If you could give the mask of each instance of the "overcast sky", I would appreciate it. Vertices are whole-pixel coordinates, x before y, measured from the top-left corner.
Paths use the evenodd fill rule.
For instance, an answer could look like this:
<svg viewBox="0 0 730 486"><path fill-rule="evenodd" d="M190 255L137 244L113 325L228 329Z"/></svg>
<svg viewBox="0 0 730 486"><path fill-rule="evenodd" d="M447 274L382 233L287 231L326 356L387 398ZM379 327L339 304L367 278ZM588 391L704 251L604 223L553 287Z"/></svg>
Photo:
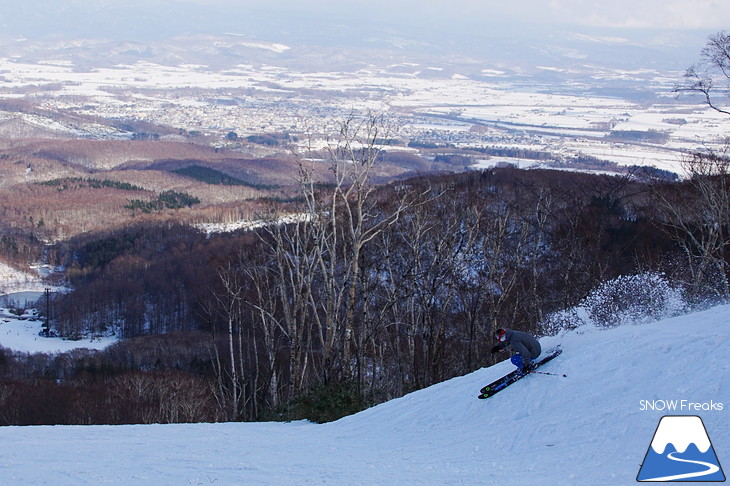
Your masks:
<svg viewBox="0 0 730 486"><path fill-rule="evenodd" d="M558 24L619 28L730 29L730 0L724 0L312 0L306 1L284 0L275 3L291 8L315 10L321 12L337 12L371 16L375 15L426 18L433 20L444 19L469 22L481 21L490 22L501 19L511 22L530 23L547 25Z"/></svg>
<svg viewBox="0 0 730 486"><path fill-rule="evenodd" d="M713 32L730 28L730 0L0 0L0 35L29 36L67 34L71 36L81 34L121 36L166 35L180 31L211 32L256 26L258 33L266 28L265 22L256 17L264 13L274 14L284 22L298 23L301 29L314 19L320 25L330 19L340 25L355 22L377 21L393 25L404 24L410 27L437 28L441 31L466 32L482 32L492 29L519 29L527 27L556 28L623 28L635 31L649 29L692 29Z"/></svg>

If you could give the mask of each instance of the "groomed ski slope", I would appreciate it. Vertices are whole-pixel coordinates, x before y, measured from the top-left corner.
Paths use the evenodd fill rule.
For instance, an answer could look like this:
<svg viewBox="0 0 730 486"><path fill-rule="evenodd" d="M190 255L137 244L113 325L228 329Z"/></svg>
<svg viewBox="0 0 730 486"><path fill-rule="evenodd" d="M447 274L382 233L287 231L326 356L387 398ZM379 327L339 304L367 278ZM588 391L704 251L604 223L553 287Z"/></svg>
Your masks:
<svg viewBox="0 0 730 486"><path fill-rule="evenodd" d="M701 415L726 476L730 471L730 372L730 306L721 306L702 312L644 325L632 325L606 330L580 329L558 338L546 338L542 342L545 349L560 341L565 352L541 370L567 374L567 378L533 374L485 401L475 398L480 387L512 369L507 362L433 386L333 423L320 425L305 422L127 426L47 427L0 427L0 483L4 485L296 485L633 485L660 418L665 415ZM708 407L722 403L723 410L642 410L643 400L682 400Z"/></svg>

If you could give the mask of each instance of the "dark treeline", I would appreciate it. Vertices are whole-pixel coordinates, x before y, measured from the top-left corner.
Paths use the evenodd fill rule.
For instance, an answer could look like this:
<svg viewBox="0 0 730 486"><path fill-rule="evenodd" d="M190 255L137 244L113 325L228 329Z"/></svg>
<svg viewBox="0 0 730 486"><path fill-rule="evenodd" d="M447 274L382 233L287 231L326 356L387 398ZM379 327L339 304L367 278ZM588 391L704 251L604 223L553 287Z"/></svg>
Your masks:
<svg viewBox="0 0 730 486"><path fill-rule="evenodd" d="M209 340L197 333L176 333L122 341L100 352L82 349L56 355L16 353L0 347L0 369L2 373L0 384L0 424L114 424L196 422L221 420L222 414L211 390Z"/></svg>
<svg viewBox="0 0 730 486"><path fill-rule="evenodd" d="M254 232L208 236L191 227L172 224L143 225L70 242L57 258L68 262L73 292L54 297L51 314L52 329L66 337L113 333L124 339L104 352L76 352L53 357L0 352L0 423L109 423L296 418L295 406L315 390L324 396L346 389L350 400L362 405L389 399L492 363L489 348L494 327L512 327L542 334L541 324L550 313L576 305L597 285L618 276L648 271L663 272L673 281L681 283L689 297L727 296L727 205L718 204L717 224L707 224L708 205L695 178L684 182L656 182L619 177L540 170L506 169L418 178L377 188L351 174L333 186L306 185L299 217L283 218L272 213L270 223ZM727 182L727 174L703 178L714 187ZM721 240L704 245L708 233Z"/></svg>

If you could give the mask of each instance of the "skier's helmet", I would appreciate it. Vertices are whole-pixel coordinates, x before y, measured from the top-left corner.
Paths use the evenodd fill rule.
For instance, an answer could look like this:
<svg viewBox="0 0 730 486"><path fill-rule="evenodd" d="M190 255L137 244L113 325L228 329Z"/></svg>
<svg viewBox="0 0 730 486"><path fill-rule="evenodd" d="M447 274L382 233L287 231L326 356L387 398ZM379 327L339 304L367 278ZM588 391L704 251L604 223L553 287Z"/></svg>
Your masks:
<svg viewBox="0 0 730 486"><path fill-rule="evenodd" d="M495 332L495 339L500 342L503 342L506 338L506 333L504 329L497 329Z"/></svg>

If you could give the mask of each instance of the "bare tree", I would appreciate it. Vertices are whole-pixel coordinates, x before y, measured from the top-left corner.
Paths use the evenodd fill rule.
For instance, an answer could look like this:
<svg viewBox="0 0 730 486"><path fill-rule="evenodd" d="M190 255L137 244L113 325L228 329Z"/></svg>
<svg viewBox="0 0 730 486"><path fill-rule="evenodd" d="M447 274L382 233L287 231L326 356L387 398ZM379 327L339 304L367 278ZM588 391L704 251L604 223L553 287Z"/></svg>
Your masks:
<svg viewBox="0 0 730 486"><path fill-rule="evenodd" d="M262 332L270 376L269 384L272 406L278 402L277 394L280 380L277 374L276 358L277 346L277 334L282 334L288 343L289 355L286 370L288 381L284 395L285 400L290 398L301 389L309 362L308 347L305 337L310 335L315 322L319 322L319 316L313 306L312 290L317 280L317 263L322 249L317 226L306 222L311 214L310 208L305 208L307 217L297 218L287 224L279 215L273 215L263 230L262 242L269 259L249 268L247 272L256 291L254 298L246 303L254 310L253 318Z"/></svg>
<svg viewBox="0 0 730 486"><path fill-rule="evenodd" d="M255 296L244 301L251 309L251 322L253 323L249 346L253 347L251 364L254 368L251 381L252 387L252 409L254 417L258 415L259 405L259 376L266 375L265 383L263 386L264 402L268 401L268 406L275 407L279 404L280 382L279 371L277 365L277 352L279 348L277 336L282 325L280 319L271 311L276 308L277 292L272 286L271 272L263 265L252 262L247 266L246 273L255 290ZM257 332L260 328L263 338L263 347L258 345ZM261 368L262 360L267 369ZM263 361L260 357L259 353L263 354Z"/></svg>
<svg viewBox="0 0 730 486"><path fill-rule="evenodd" d="M216 371L221 396L219 399L227 410L228 420L237 420L241 411L241 407L245 400L243 383L244 369L243 362L242 313L243 287L240 281L238 267L233 262L229 262L224 266L219 266L217 273L223 289L223 293L213 293L218 305L218 313L225 320L227 328L227 341L228 361L225 365L221 363L217 343L214 343Z"/></svg>
<svg viewBox="0 0 730 486"><path fill-rule="evenodd" d="M730 33L722 31L709 37L706 46L702 49L699 62L687 69L684 76L686 81L675 88L675 93L693 93L701 95L707 105L718 112L730 115L729 97L730 93ZM719 99L723 97L727 99L723 102Z"/></svg>
<svg viewBox="0 0 730 486"><path fill-rule="evenodd" d="M692 153L686 158L683 165L691 191L690 197L670 197L662 193L658 193L660 201L666 212L673 235L686 255L690 270L693 286L697 288L710 289L724 297L730 295L728 280L728 250L730 246L730 236L728 226L730 222L730 144L726 143L724 150L720 153L712 151ZM700 55L700 61L686 70L684 83L675 88L675 92L700 94L708 106L720 113L730 115L730 33L722 31L710 36ZM708 288L707 282L714 282Z"/></svg>
<svg viewBox="0 0 730 486"><path fill-rule="evenodd" d="M396 222L404 206L398 206L396 210L386 215L377 210L373 196L376 187L373 181L373 172L383 148L383 144L392 134L393 128L383 116L370 115L364 118L350 117L341 122L339 129L339 136L334 146L330 146L331 169L335 180L335 188L332 192L329 219L332 228L333 246L329 249L337 252L336 243L340 225L342 236L345 240L340 254L344 272L343 288L346 289L342 359L344 376L350 375L350 349L360 274L360 262L362 249L388 226Z"/></svg>
<svg viewBox="0 0 730 486"><path fill-rule="evenodd" d="M683 162L683 167L688 176L683 189L673 186L655 188L655 194L665 214L666 226L670 235L682 250L685 256L691 279L691 285L695 293L705 296L708 292L722 298L730 297L730 286L728 280L728 263L730 248L730 155L726 153L694 153Z"/></svg>
<svg viewBox="0 0 730 486"><path fill-rule="evenodd" d="M10 423L8 411L9 408L7 404L12 396L13 392L12 388L8 385L0 382L0 423L5 424Z"/></svg>
<svg viewBox="0 0 730 486"><path fill-rule="evenodd" d="M412 199L409 191L392 191L393 200L384 205L376 196L377 185L375 177L382 151L395 130L385 117L369 114L364 116L352 115L338 122L335 133L325 150L325 161L298 155L300 188L303 202L296 218L273 215L261 234L267 258L263 268L248 272L260 297L248 304L257 311L252 314L263 331L264 340L271 343L275 333L283 337L289 350L285 399L290 398L315 379L323 382L349 380L361 376L365 346L371 344L369 337L354 335L356 328L370 334L377 329L375 314L364 303L368 278L362 267L366 247L397 221ZM271 289L277 299L263 299L262 289ZM270 355L269 366L274 367L274 357Z"/></svg>
<svg viewBox="0 0 730 486"><path fill-rule="evenodd" d="M323 320L318 327L323 334L322 339L325 382L332 373L339 374L341 378L351 378L351 351L352 335L356 319L357 298L361 290L361 261L364 248L388 227L395 223L409 203L410 195L406 191L387 212L380 209L375 194L377 186L374 179L377 165L389 138L394 135L395 127L382 115L369 114L364 116L351 115L338 123L336 139L331 140L327 148L328 161L333 183L331 190L321 192L316 190L311 171L302 166L303 194L307 202L309 224L317 228L317 240L320 245L317 251L317 261L324 283L320 302L311 302L322 310L315 315ZM332 362L337 356L339 364Z"/></svg>

